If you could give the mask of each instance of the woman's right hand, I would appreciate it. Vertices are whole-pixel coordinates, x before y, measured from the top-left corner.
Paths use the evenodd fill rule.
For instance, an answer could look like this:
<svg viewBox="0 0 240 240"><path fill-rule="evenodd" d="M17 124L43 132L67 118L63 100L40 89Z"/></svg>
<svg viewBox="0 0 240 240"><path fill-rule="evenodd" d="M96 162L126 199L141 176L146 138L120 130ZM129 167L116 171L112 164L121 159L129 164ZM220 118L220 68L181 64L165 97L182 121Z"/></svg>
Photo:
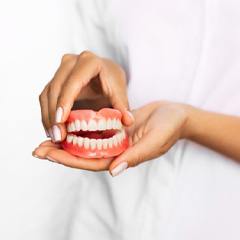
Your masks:
<svg viewBox="0 0 240 240"><path fill-rule="evenodd" d="M66 135L66 130L64 122L66 121L73 106L74 102L83 97L96 96L103 95L109 99L109 101L113 108L120 110L123 115L122 121L125 126L128 126L132 124L134 120L132 115L128 110L127 86L126 81L125 72L119 65L108 59L102 58L89 51L84 51L79 55L67 54L63 56L61 63L53 78L46 86L39 97L41 108L42 122L48 136L50 136L54 142L59 142L65 139ZM99 81L100 83L97 88L92 87L88 87L92 81Z"/></svg>

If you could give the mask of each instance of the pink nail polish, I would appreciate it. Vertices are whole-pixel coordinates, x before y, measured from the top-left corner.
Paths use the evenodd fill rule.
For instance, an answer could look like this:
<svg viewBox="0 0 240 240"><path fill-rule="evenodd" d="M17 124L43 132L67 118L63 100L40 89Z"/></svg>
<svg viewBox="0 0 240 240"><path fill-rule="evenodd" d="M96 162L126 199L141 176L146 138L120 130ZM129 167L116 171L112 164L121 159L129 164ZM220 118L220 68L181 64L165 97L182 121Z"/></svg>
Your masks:
<svg viewBox="0 0 240 240"><path fill-rule="evenodd" d="M58 107L56 112L55 119L56 123L60 123L62 120L63 112L63 108L62 107Z"/></svg>

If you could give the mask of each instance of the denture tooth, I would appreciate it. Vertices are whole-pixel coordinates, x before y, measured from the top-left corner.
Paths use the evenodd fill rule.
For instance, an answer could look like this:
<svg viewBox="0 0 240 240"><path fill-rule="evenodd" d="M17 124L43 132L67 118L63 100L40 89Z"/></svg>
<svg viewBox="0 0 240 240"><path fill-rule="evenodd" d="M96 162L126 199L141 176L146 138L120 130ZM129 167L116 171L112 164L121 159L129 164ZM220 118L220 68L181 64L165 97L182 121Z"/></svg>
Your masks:
<svg viewBox="0 0 240 240"><path fill-rule="evenodd" d="M73 138L73 145L76 145L77 143L78 138L77 140L77 138L79 137L75 136Z"/></svg>
<svg viewBox="0 0 240 240"><path fill-rule="evenodd" d="M80 124L81 125L81 129L84 131L87 131L88 130L88 126L86 121L84 120L82 120Z"/></svg>
<svg viewBox="0 0 240 240"><path fill-rule="evenodd" d="M79 147L82 147L83 145L83 138L82 137L78 137L77 142Z"/></svg>
<svg viewBox="0 0 240 240"><path fill-rule="evenodd" d="M112 121L112 129L117 129L117 121L118 120L114 119Z"/></svg>
<svg viewBox="0 0 240 240"><path fill-rule="evenodd" d="M103 149L107 149L108 145L108 139L103 139L102 141L103 145Z"/></svg>
<svg viewBox="0 0 240 240"><path fill-rule="evenodd" d="M91 131L96 131L97 129L97 124L95 120L90 120L88 123L88 130Z"/></svg>
<svg viewBox="0 0 240 240"><path fill-rule="evenodd" d="M71 132L75 132L76 130L74 121L73 123L72 121L71 125L70 129L71 127Z"/></svg>
<svg viewBox="0 0 240 240"><path fill-rule="evenodd" d="M117 123L117 129L121 130L120 129L122 128L122 124L120 120L118 118Z"/></svg>
<svg viewBox="0 0 240 240"><path fill-rule="evenodd" d="M84 138L83 140L84 148L88 149L89 147L90 139L88 138Z"/></svg>
<svg viewBox="0 0 240 240"><path fill-rule="evenodd" d="M118 140L115 134L113 137L113 143L115 147L118 145Z"/></svg>
<svg viewBox="0 0 240 240"><path fill-rule="evenodd" d="M75 125L76 131L80 131L81 129L81 125L80 120L76 119L78 120L75 120Z"/></svg>
<svg viewBox="0 0 240 240"><path fill-rule="evenodd" d="M106 120L102 119L101 118L98 122L98 126L97 129L101 131L104 130L108 129L107 128L107 124Z"/></svg>
<svg viewBox="0 0 240 240"><path fill-rule="evenodd" d="M108 144L109 148L112 148L113 146L113 138L109 138L108 140Z"/></svg>
<svg viewBox="0 0 240 240"><path fill-rule="evenodd" d="M96 144L97 142L97 149L100 150L102 149L102 139L97 139Z"/></svg>
<svg viewBox="0 0 240 240"><path fill-rule="evenodd" d="M119 145L122 141L122 133L121 132L116 135Z"/></svg>
<svg viewBox="0 0 240 240"><path fill-rule="evenodd" d="M67 125L67 132L71 132L71 126L69 122Z"/></svg>
<svg viewBox="0 0 240 240"><path fill-rule="evenodd" d="M71 143L73 139L73 135L67 135L67 143Z"/></svg>
<svg viewBox="0 0 240 240"><path fill-rule="evenodd" d="M92 150L96 148L96 139L90 139L90 146Z"/></svg>
<svg viewBox="0 0 240 240"><path fill-rule="evenodd" d="M107 128L108 130L112 129L112 121L113 120L109 119L107 121Z"/></svg>

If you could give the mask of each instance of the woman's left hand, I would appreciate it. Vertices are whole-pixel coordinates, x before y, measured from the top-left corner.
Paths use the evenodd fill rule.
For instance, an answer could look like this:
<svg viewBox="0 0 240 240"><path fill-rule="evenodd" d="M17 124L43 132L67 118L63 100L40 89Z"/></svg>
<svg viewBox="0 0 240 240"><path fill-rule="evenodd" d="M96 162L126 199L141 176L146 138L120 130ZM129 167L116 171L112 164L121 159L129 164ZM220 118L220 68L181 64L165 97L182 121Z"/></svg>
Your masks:
<svg viewBox="0 0 240 240"><path fill-rule="evenodd" d="M116 176L124 170L129 167L133 167L141 163L158 157L162 155L168 151L175 143L179 139L185 137L186 131L186 125L188 118L188 109L187 105L180 104L167 102L155 102L147 105L133 112L135 119L135 124L127 130L130 137L131 146L122 154L112 161L109 167L109 170L112 176Z"/></svg>
<svg viewBox="0 0 240 240"><path fill-rule="evenodd" d="M60 150L60 145L47 141L43 143L35 150L33 154L43 159L47 158L47 159L64 165L70 167L94 171L109 170L112 176L115 176L127 168L135 166L141 163L158 157L166 153L177 140L184 137L186 133L185 129L188 118L187 107L185 105L167 102L155 102L147 105L132 112L135 118L135 123L127 129L129 135L131 146L123 153L114 159L82 159L74 156L61 149Z"/></svg>

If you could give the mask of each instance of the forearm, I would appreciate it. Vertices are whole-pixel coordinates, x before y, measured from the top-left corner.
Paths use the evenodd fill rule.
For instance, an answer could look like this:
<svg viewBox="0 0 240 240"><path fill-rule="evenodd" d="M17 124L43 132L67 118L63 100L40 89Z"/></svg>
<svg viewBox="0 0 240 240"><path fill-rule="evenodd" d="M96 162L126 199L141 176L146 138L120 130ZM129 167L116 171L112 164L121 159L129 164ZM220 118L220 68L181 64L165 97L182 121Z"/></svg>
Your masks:
<svg viewBox="0 0 240 240"><path fill-rule="evenodd" d="M219 152L239 161L240 161L240 117L232 116L221 114L209 112L188 106L187 105L188 119L186 123L186 127L184 133L184 137L188 139L196 142Z"/></svg>

